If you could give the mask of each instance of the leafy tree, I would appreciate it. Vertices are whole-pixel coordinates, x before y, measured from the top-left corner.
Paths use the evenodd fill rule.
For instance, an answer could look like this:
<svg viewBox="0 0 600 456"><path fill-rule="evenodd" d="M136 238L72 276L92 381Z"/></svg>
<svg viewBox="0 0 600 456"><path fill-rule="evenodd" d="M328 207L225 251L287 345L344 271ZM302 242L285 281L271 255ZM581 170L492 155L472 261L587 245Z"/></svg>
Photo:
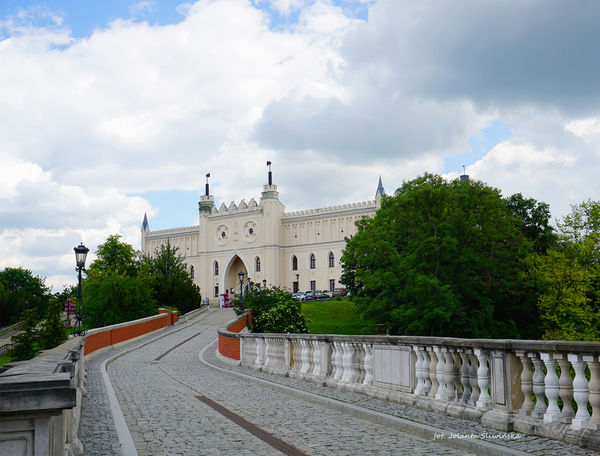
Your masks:
<svg viewBox="0 0 600 456"><path fill-rule="evenodd" d="M29 309L25 309L22 313L18 328L21 331L10 339L13 342L14 346L10 353L17 361L30 359L34 357L35 353L35 346L38 336L36 327L39 320L39 317L36 309L31 308Z"/></svg>
<svg viewBox="0 0 600 456"><path fill-rule="evenodd" d="M245 293L242 300L237 297L234 304L234 308L237 314L241 314L244 309L252 309L253 332L258 333L307 333L305 317L302 313L300 303L296 301L292 298L292 294L277 287L271 288L253 288Z"/></svg>
<svg viewBox="0 0 600 456"><path fill-rule="evenodd" d="M547 251L547 255L534 255L529 260L530 272L535 281L535 285L538 293L538 305L544 328L543 338L548 339L577 340L600 340L600 201L588 201L571 207L573 211L558 222L560 241L557 246Z"/></svg>
<svg viewBox="0 0 600 456"><path fill-rule="evenodd" d="M139 253L130 244L120 241L121 235L110 235L105 243L100 245L96 252L97 257L86 271L87 277L83 282L84 323L89 328L109 325L157 314L157 307L152 295L151 282L145 269L140 267Z"/></svg>
<svg viewBox="0 0 600 456"><path fill-rule="evenodd" d="M67 338L67 334L65 325L61 318L63 310L64 303L57 298L53 297L48 307L45 317L38 334L39 339L39 343L42 349L47 349L52 348L62 343Z"/></svg>
<svg viewBox="0 0 600 456"><path fill-rule="evenodd" d="M87 277L96 278L113 273L122 274L133 276L137 275L139 264L139 252L134 249L130 244L120 241L121 235L117 234L108 237L104 244L99 245L96 253L97 257L86 270Z"/></svg>
<svg viewBox="0 0 600 456"><path fill-rule="evenodd" d="M197 308L201 305L202 298L199 287L195 285L188 273L186 264L184 262L184 257L178 254L179 249L168 244L162 245L156 249L153 256L144 256L142 263L142 268L150 276L155 298L159 306L169 306L178 308L183 314Z"/></svg>
<svg viewBox="0 0 600 456"><path fill-rule="evenodd" d="M19 267L15 268L8 267L0 272L0 280L3 284L4 292L0 292L0 319L4 323L8 323L16 321L19 317L20 313L26 308L35 308L38 314L43 314L46 310L50 297L50 287L46 286L44 278L33 275L31 270Z"/></svg>
<svg viewBox="0 0 600 456"><path fill-rule="evenodd" d="M497 190L477 181L446 181L440 176L427 174L403 184L393 197L384 197L380 208L373 219L363 219L357 223L358 232L348 241L342 257L343 271L341 280L347 287L365 316L385 324L391 333L467 337L520 337L526 329L526 324L520 316L535 314L535 300L522 298L531 292L527 286L524 261L532 247L522 234L518 219ZM533 309L522 309L524 301Z"/></svg>
<svg viewBox="0 0 600 456"><path fill-rule="evenodd" d="M120 274L115 271L109 273L98 279L86 280L83 290L85 313L85 323L88 328L101 327L157 314L157 307L152 296L152 290L146 278L136 276L132 277L124 274Z"/></svg>
<svg viewBox="0 0 600 456"><path fill-rule="evenodd" d="M517 193L510 196L507 200L508 207L517 217L519 226L522 232L527 239L533 243L533 248L536 253L544 253L556 242L556 236L550 222L551 215L549 205L543 202L539 202L532 198L524 198L521 193Z"/></svg>

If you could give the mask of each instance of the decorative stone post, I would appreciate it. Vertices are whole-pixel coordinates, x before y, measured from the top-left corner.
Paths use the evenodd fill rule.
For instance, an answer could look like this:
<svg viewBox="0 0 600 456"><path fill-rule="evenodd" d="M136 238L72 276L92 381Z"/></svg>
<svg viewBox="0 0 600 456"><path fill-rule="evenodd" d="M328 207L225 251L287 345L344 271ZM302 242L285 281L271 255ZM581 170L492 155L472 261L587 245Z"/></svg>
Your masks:
<svg viewBox="0 0 600 456"><path fill-rule="evenodd" d="M483 409L490 408L491 404L491 398L488 391L489 383L489 371L487 363L488 359L488 351L477 348L473 350L477 357L479 364L477 372L477 381L480 391L479 397L476 403L477 408L481 408Z"/></svg>
<svg viewBox="0 0 600 456"><path fill-rule="evenodd" d="M589 395L588 386L588 382L585 376L585 371L586 365L582 355L568 353L568 359L571 363L575 371L575 377L573 383L573 396L577 406L577 412L571 423L574 430L581 430L586 428L588 423L590 420L590 416L587 410L587 406Z"/></svg>
<svg viewBox="0 0 600 456"><path fill-rule="evenodd" d="M544 380L545 394L548 400L548 405L545 413L544 414L544 422L555 422L560 420L561 412L557 402L559 395L559 384L558 377L556 373L556 362L553 358L551 353L541 353L541 358L546 366L546 375Z"/></svg>
<svg viewBox="0 0 600 456"><path fill-rule="evenodd" d="M373 349L372 345L367 343L363 343L363 348L365 352L364 364L365 370L365 377L363 381L363 385L370 386L373 384Z"/></svg>
<svg viewBox="0 0 600 456"><path fill-rule="evenodd" d="M519 415L525 416L529 416L535 405L532 399L533 391L533 384L532 377L533 379L532 365L531 361L526 352L522 351L517 351L516 354L522 362L521 385L523 396L523 402L519 411Z"/></svg>
<svg viewBox="0 0 600 456"><path fill-rule="evenodd" d="M573 391L573 381L570 375L570 364L567 358L567 354L562 353L558 353L553 356L558 362L561 372L559 379L560 396L563 403L563 405L560 422L567 424L571 423L573 416L574 418L575 413L572 407Z"/></svg>
<svg viewBox="0 0 600 456"><path fill-rule="evenodd" d="M587 363L590 371L590 380L588 384L589 396L589 402L592 408L592 415L588 425L588 429L596 431L600 431L600 356L584 355L583 358Z"/></svg>
<svg viewBox="0 0 600 456"><path fill-rule="evenodd" d="M543 418L546 410L546 405L544 400L545 396L545 376L543 369L542 362L538 353L528 353L528 355L532 360L535 369L533 377L533 392L536 398L535 406L531 413L531 416L537 418Z"/></svg>

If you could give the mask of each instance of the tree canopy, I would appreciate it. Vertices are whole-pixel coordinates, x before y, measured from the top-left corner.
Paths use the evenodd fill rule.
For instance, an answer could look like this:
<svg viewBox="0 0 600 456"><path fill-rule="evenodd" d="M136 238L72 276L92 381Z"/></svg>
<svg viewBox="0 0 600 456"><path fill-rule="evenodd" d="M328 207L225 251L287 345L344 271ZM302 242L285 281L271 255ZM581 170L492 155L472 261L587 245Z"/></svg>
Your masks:
<svg viewBox="0 0 600 456"><path fill-rule="evenodd" d="M342 257L343 271L341 280L347 287L366 316L386 325L391 334L403 334L472 337L519 337L531 330L527 320L536 316L535 303L525 278L525 260L533 245L523 233L523 223L502 197L499 191L478 181L447 181L438 175L426 174L403 184L392 197L384 197L380 207L373 219L363 219L357 223L358 231L348 242Z"/></svg>

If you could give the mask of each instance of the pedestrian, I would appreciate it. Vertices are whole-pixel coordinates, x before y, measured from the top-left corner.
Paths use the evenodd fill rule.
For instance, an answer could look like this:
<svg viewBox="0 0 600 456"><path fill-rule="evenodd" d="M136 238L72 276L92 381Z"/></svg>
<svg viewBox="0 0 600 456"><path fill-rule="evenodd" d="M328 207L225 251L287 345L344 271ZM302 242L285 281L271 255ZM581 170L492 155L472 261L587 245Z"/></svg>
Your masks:
<svg viewBox="0 0 600 456"><path fill-rule="evenodd" d="M209 305L209 298L206 296L204 299L204 303L208 309Z"/></svg>

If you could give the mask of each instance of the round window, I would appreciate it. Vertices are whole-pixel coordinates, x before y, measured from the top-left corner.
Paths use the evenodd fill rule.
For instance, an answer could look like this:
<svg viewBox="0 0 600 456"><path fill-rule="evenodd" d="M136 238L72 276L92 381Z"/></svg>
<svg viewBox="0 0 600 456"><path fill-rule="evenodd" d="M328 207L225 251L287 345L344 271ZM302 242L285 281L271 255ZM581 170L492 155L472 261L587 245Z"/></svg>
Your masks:
<svg viewBox="0 0 600 456"><path fill-rule="evenodd" d="M248 231L250 235L253 235L254 233L254 231L252 227L248 229L250 230Z"/></svg>
<svg viewBox="0 0 600 456"><path fill-rule="evenodd" d="M223 239L227 236L226 235L225 231L223 231L221 232L221 236Z"/></svg>

